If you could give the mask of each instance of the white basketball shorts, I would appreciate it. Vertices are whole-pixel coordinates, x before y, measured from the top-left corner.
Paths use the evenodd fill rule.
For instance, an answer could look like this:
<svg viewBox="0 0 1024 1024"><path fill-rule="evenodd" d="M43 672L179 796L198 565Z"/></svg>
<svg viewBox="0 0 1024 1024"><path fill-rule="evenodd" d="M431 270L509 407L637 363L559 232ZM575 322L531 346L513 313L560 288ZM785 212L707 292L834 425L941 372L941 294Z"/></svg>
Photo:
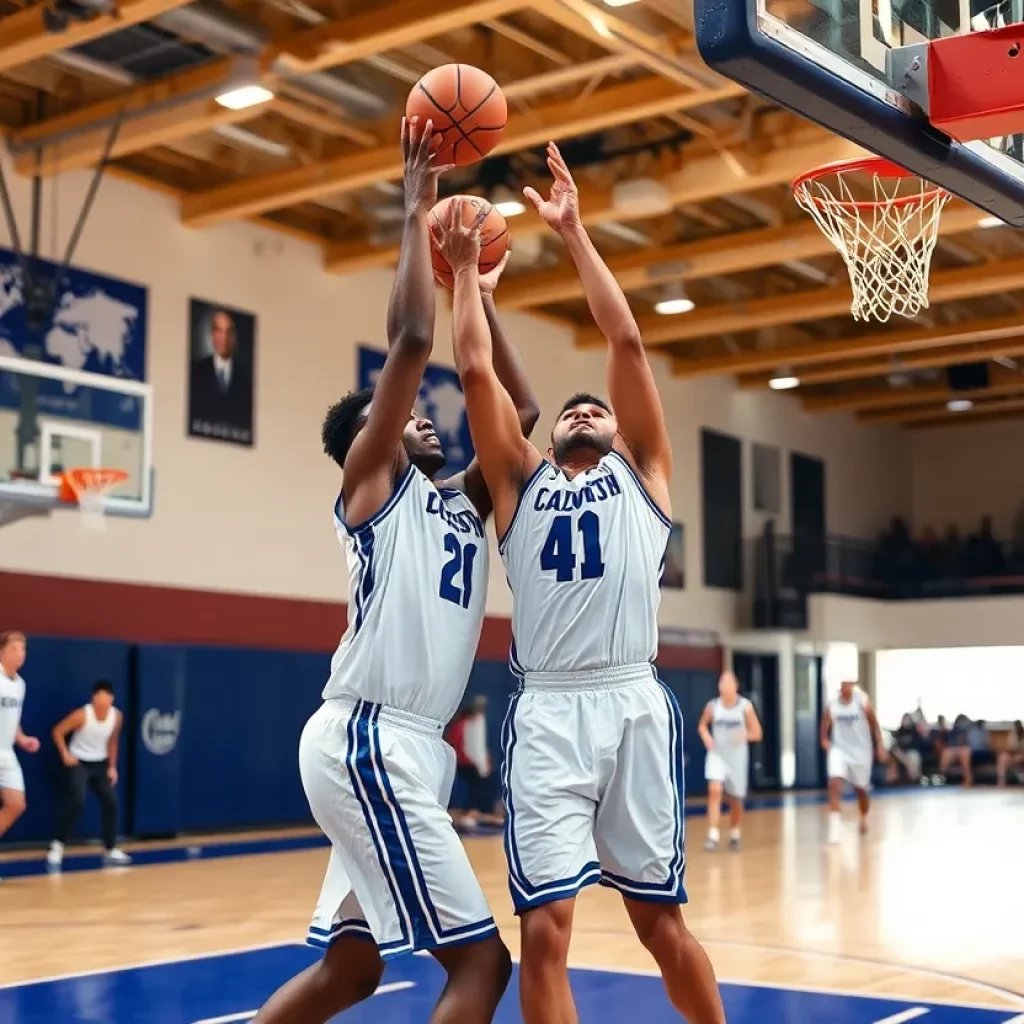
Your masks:
<svg viewBox="0 0 1024 1024"><path fill-rule="evenodd" d="M331 841L332 853L308 937L310 943L324 948L345 934L373 938L383 958L479 940L498 932L489 907L446 809L455 773L455 754L442 738L443 724L368 702L340 698L326 701L307 723L300 740L299 757L301 777L314 818Z"/></svg>
<svg viewBox="0 0 1024 1024"><path fill-rule="evenodd" d="M745 799L747 794L749 773L749 756L748 747L746 743L728 747L715 747L706 753L705 768L705 780L723 783L724 792L737 799Z"/></svg>
<svg viewBox="0 0 1024 1024"><path fill-rule="evenodd" d="M827 764L827 774L830 779L835 778L843 779L856 789L861 790L871 790L872 763L870 750L867 754L867 760L852 760L848 754L833 747L828 751Z"/></svg>
<svg viewBox="0 0 1024 1024"><path fill-rule="evenodd" d="M511 892L516 914L553 900L573 897L585 886L600 882L634 899L686 903L683 880L685 864L684 784L682 715L672 694L656 679L649 664L574 676L552 674L530 675L510 703L503 729L503 794L506 811L506 848Z"/></svg>
<svg viewBox="0 0 1024 1024"><path fill-rule="evenodd" d="M24 792L25 788L22 770L14 750L0 750L0 789L9 789Z"/></svg>

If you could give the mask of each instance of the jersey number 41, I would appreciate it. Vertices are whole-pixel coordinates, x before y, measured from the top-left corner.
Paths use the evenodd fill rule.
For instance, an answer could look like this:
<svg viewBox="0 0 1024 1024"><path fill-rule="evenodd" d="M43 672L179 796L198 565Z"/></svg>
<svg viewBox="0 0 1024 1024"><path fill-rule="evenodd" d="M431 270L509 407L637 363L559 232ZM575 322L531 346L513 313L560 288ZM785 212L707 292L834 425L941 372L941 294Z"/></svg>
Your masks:
<svg viewBox="0 0 1024 1024"><path fill-rule="evenodd" d="M579 567L579 576L581 580L595 579L603 576L605 567L601 554L600 522L596 513L589 510L582 513L575 522L575 531L572 515L559 515L554 518L540 554L541 570L555 572L557 582L571 582L575 577L577 562L577 551L575 547L575 533L579 532L582 549L582 560Z"/></svg>

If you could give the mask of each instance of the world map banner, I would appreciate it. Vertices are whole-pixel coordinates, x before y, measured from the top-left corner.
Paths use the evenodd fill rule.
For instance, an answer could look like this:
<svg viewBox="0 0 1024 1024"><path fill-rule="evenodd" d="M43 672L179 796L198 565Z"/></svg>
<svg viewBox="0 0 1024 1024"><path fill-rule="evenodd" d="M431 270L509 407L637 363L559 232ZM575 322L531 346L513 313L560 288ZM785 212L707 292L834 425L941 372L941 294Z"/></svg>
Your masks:
<svg viewBox="0 0 1024 1024"><path fill-rule="evenodd" d="M145 381L148 290L142 286L69 266L55 282L53 300L34 339L43 349L43 361L67 368L140 381ZM95 388L79 387L58 381L37 379L37 413L137 431L141 425L141 399ZM15 253L0 247L0 355L23 356L30 337L22 269ZM0 374L0 408L17 409L22 404L21 383L26 377L7 372ZM38 259L29 263L38 279L54 281L61 268L50 260Z"/></svg>
<svg viewBox="0 0 1024 1024"><path fill-rule="evenodd" d="M443 475L449 477L466 469L475 454L466 417L464 397L457 373L453 369L428 363L421 383L416 410L430 419L441 442L446 458ZM358 350L358 388L374 386L385 362L386 352L369 346L360 346Z"/></svg>

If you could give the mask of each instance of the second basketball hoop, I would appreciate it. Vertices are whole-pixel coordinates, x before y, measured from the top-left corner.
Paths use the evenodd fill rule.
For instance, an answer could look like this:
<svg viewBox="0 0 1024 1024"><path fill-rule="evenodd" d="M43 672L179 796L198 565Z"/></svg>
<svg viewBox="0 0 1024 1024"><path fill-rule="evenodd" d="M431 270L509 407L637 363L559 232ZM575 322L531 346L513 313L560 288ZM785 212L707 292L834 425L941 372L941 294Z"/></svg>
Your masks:
<svg viewBox="0 0 1024 1024"><path fill-rule="evenodd" d="M928 291L931 261L937 240L941 214L951 194L896 165L879 157L865 157L833 163L805 172L793 182L793 194L798 204L809 213L843 258L849 272L853 293L851 311L854 319L886 322L893 315L912 317L929 304Z"/></svg>

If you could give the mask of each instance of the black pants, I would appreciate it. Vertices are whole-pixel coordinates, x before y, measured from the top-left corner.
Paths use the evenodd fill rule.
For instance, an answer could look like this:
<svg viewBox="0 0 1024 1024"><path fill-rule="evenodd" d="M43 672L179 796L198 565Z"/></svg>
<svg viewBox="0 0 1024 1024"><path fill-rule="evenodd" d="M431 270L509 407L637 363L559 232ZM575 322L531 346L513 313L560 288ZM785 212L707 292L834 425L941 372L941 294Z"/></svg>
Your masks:
<svg viewBox="0 0 1024 1024"><path fill-rule="evenodd" d="M63 844L68 842L86 800L87 791L90 787L99 799L101 806L104 849L111 850L116 844L117 796L107 774L108 760L98 762L81 762L66 769L68 785L55 839Z"/></svg>
<svg viewBox="0 0 1024 1024"><path fill-rule="evenodd" d="M463 782L465 789L464 808L458 808L467 812L490 813L493 809L493 801L489 800L489 787L487 779L481 776L479 770L473 765L457 765L457 777Z"/></svg>

